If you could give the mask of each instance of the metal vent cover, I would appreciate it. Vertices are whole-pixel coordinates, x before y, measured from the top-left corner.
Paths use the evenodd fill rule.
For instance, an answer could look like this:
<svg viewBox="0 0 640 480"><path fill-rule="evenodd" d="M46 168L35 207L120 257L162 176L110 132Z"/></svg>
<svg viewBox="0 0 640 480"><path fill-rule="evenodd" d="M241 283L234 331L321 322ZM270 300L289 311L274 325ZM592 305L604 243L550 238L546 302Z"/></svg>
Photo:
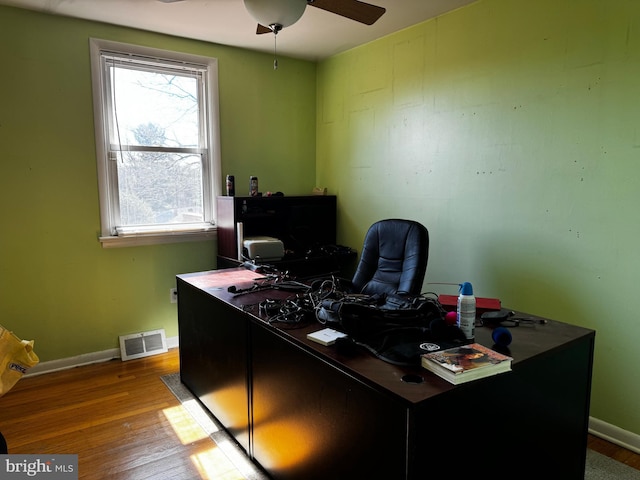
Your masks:
<svg viewBox="0 0 640 480"><path fill-rule="evenodd" d="M127 335L119 336L121 355L122 361L145 357L167 352L168 350L166 342L166 338L164 329L144 332Z"/></svg>

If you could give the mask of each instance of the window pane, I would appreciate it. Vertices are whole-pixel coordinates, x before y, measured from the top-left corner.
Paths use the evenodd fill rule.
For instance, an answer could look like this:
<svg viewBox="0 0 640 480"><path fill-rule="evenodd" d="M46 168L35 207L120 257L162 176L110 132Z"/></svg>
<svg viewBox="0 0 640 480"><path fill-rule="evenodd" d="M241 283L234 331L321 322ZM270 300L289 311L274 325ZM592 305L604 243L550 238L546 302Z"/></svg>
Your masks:
<svg viewBox="0 0 640 480"><path fill-rule="evenodd" d="M117 161L121 224L123 226L188 223L204 221L203 208L202 170L201 155L168 153L130 152L124 151Z"/></svg>
<svg viewBox="0 0 640 480"><path fill-rule="evenodd" d="M111 144L169 147L199 147L198 80L194 77L169 74L111 66L114 107L113 114L114 136L111 140Z"/></svg>

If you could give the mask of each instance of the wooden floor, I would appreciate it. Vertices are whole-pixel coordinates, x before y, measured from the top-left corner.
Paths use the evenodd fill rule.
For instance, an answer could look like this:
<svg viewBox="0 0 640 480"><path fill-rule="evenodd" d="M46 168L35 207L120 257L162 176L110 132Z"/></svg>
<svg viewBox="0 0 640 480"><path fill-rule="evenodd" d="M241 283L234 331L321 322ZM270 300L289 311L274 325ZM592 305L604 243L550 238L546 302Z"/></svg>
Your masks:
<svg viewBox="0 0 640 480"><path fill-rule="evenodd" d="M178 351L173 349L169 353L125 362L119 360L21 379L12 390L0 399L0 428L7 441L10 454L78 454L79 479L114 480L162 479L181 480L211 479L232 480L245 478L233 465L188 413L160 379L162 375L179 371Z"/></svg>
<svg viewBox="0 0 640 480"><path fill-rule="evenodd" d="M589 435L588 446L591 449L625 464L638 470L640 470L640 454L631 451L592 435Z"/></svg>
<svg viewBox="0 0 640 480"><path fill-rule="evenodd" d="M236 480L244 477L184 409L160 379L162 375L179 371L178 351L172 349L169 353L125 362L119 360L21 379L9 393L0 398L0 428L9 445L9 453L60 454L77 454L79 461L79 478L87 480L136 480L141 479L164 480L190 480L205 479ZM640 470L640 455L590 435L589 447L630 466Z"/></svg>

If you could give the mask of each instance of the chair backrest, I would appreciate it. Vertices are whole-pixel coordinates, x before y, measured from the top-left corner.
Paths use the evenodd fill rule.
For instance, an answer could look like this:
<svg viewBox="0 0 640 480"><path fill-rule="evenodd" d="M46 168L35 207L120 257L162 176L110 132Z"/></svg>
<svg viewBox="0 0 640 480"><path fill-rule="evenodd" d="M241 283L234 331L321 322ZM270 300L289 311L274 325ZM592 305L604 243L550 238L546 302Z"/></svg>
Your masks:
<svg viewBox="0 0 640 480"><path fill-rule="evenodd" d="M369 229L365 237L360 259L352 281L354 291L370 295L378 293L420 295L427 266L429 242L428 231L424 226L414 220L394 219L386 219L374 223Z"/></svg>

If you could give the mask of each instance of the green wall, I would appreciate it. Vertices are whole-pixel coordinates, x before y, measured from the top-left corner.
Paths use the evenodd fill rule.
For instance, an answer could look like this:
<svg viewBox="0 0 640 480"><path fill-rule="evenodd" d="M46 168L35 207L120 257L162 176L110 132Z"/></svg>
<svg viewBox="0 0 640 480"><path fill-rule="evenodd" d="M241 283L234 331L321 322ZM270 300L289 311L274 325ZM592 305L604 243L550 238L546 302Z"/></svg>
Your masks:
<svg viewBox="0 0 640 480"><path fill-rule="evenodd" d="M339 242L359 249L366 229L376 219L395 216L418 219L430 229L431 245L425 290L453 293L456 288L427 283L473 281L477 296L500 296L504 305L597 330L591 415L640 435L640 393L636 339L640 331L636 302L640 258L635 244L640 225L637 219L640 131L637 117L640 105L640 3L629 0L541 0L537 2L481 0L472 5L319 63L280 58L280 69L274 73L270 55L0 6L0 195L3 224L0 240L0 322L24 338L36 339L36 351L44 362L117 347L117 335L163 327L169 336L177 335L176 309L167 296L178 273L215 268L215 241L104 250L98 242L99 217L88 43L89 36L218 57L223 174L235 174L239 193L250 175L259 176L261 190L281 190L288 194L305 194L315 185L325 186L339 199Z"/></svg>
<svg viewBox="0 0 640 480"><path fill-rule="evenodd" d="M458 288L427 283L472 281L476 295L499 297L506 306L597 330L591 416L632 432L640 433L639 317L640 223L638 213L640 202L640 2L624 0L542 0L534 2L507 0L482 0L457 11L323 61L318 65L317 130L317 182L339 197L339 242L358 247L369 224L384 217L408 217L423 222L430 230L431 243L425 290L454 294Z"/></svg>
<svg viewBox="0 0 640 480"><path fill-rule="evenodd" d="M272 56L249 51L0 6L0 197L2 228L0 239L0 323L23 338L35 340L35 351L44 362L118 347L118 335L164 327L168 337L177 336L177 305L169 303L169 289L175 285L175 274L215 268L216 241L110 249L103 249L98 240L100 226L89 51L90 37L179 51L218 58L222 160L222 173L236 175L238 192L248 191L249 175L258 175L261 191L282 191L288 194L308 193L315 185L315 118L316 64L281 57L279 70L274 72Z"/></svg>

